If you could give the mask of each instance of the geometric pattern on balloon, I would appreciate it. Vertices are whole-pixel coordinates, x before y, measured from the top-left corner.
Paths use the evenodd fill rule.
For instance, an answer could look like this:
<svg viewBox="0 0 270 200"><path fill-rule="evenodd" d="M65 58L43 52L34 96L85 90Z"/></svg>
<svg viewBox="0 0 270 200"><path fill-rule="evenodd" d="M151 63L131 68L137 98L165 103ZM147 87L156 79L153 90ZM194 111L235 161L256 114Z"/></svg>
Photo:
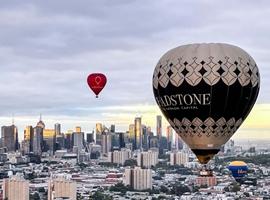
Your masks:
<svg viewBox="0 0 270 200"><path fill-rule="evenodd" d="M181 57L179 60L178 58L175 65L172 64L174 63L170 63L171 70L172 74L170 77L170 80L172 84L173 85L177 87L181 85L185 79L185 78L182 72L185 68L185 67L181 62Z"/></svg>
<svg viewBox="0 0 270 200"><path fill-rule="evenodd" d="M206 72L204 74L202 70L203 77L203 80L209 85L214 85L219 81L221 76L220 75L218 72L218 70L219 70L221 66L218 64L213 62L213 58L215 57L210 56L209 59L210 60L207 64L203 65L203 67ZM201 63L204 64L204 62Z"/></svg>
<svg viewBox="0 0 270 200"><path fill-rule="evenodd" d="M215 121L213 118L209 117L205 120L204 121L197 117L191 120L190 120L185 117L180 120L176 118L172 120L168 120L169 124L174 128L177 133L184 137L190 136L191 137L195 136L200 137L204 135L204 136L208 137L212 136L219 137L231 137L240 126L243 120L241 118L237 120L233 117L227 120L223 117L222 117Z"/></svg>
<svg viewBox="0 0 270 200"><path fill-rule="evenodd" d="M197 58L195 57L194 56L193 61L191 64L188 64L186 61L184 64L188 72L185 77L185 79L190 85L195 86L200 83L201 79L202 81L203 74L199 71L203 68L202 65L198 64L196 61Z"/></svg>
<svg viewBox="0 0 270 200"><path fill-rule="evenodd" d="M237 81L243 86L247 86L250 82L254 88L259 82L259 76L258 69L255 63L252 64L251 60L245 60L239 56L237 60L233 60L227 56L224 57L224 59L219 58L217 62L213 56L211 56L206 59L200 60L196 57L191 58L191 60L185 60L181 57L173 60L165 60L167 61L160 60L155 69L153 77L153 86L157 89L159 85L165 89L170 82L174 86L178 87L184 82L185 82L192 86L196 86L198 84L203 81L209 85L212 86L222 81L229 86L233 84Z"/></svg>

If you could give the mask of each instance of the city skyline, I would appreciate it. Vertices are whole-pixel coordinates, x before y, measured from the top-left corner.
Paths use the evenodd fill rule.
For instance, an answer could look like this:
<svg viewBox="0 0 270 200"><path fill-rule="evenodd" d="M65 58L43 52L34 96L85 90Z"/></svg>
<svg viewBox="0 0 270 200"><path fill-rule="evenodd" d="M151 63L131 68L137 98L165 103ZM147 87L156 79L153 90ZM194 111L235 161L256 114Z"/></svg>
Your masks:
<svg viewBox="0 0 270 200"><path fill-rule="evenodd" d="M234 138L257 138L257 132L264 139L270 139L270 125L268 121L270 114L270 110L269 67L269 55L270 44L267 39L270 30L269 22L265 21L270 13L268 8L269 2L259 3L254 5L253 1L235 2L231 0L217 3L213 1L185 1L180 3L176 1L145 2L142 6L141 2L126 2L120 1L114 4L103 1L93 3L86 6L82 4L63 1L46 4L42 2L30 1L26 4L19 1L15 3L7 2L0 8L0 26L2 31L0 35L0 62L1 66L0 83L1 95L0 125L11 125L12 112L15 117L15 123L18 127L20 138L25 127L36 123L39 113L43 114L45 123L51 128L58 122L64 125L64 131L79 125L85 130L92 131L96 123L115 124L119 131L128 130L128 125L134 122L135 116L142 116L142 123L150 126L155 130L155 115L162 115L155 102L152 89L152 76L154 68L161 55L171 48L188 43L203 42L222 42L236 45L247 51L255 60L260 70L261 78L261 89L257 102L249 116L239 130L235 134ZM108 83L97 100L89 89L86 82L87 75L93 72L104 72L108 78ZM164 18L160 18L160 13L164 13L164 8L171 8ZM167 123L163 116L162 125L164 134Z"/></svg>
<svg viewBox="0 0 270 200"><path fill-rule="evenodd" d="M106 122L102 121L92 121L92 126L87 119L83 120L82 121L79 117L78 121L74 120L73 123L69 123L65 124L65 120L58 120L54 121L53 119L47 118L49 119L41 117L45 124L47 129L53 129L57 123L61 125L61 132L65 134L72 130L74 132L76 132L76 128L79 127L83 130L81 132L90 133L94 131L96 135L96 125L99 124L106 126L108 129L112 125L116 125L116 132L125 132L129 131L130 125L134 125L134 119L141 118L142 122L141 124L151 128L152 132L156 135L157 127L157 116L162 116L162 136L166 137L167 126L170 126L168 122L166 121L164 116L159 114L155 115L151 122L151 115L145 115L148 116L147 120L144 120L144 116L130 116L132 120L128 121L125 116L126 120L124 124L116 123L113 121ZM236 139L253 140L251 139L261 140L268 139L269 129L268 125L267 127L259 126L265 122L260 122L261 124L256 123L251 117L248 117L241 127L236 132L231 139ZM8 126L13 124L17 127L18 131L18 136L20 141L22 140L24 135L24 131L27 126L31 126L35 127L37 123L41 119L40 114L38 118L33 118L26 120L19 120L24 123L17 123L16 118L14 120L14 115L10 118L6 118L6 124L0 124L2 126ZM254 108L250 115L254 112L260 112L264 113L263 108ZM258 138L256 134L259 130L262 137ZM267 116L261 120L265 120L267 123Z"/></svg>

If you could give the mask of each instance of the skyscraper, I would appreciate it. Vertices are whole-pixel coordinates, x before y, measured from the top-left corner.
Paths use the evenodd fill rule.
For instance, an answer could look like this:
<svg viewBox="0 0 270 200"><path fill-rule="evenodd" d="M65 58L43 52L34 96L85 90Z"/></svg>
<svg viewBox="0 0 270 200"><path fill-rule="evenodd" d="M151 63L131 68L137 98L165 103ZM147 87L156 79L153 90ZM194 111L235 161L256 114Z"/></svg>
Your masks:
<svg viewBox="0 0 270 200"><path fill-rule="evenodd" d="M32 152L33 150L33 138L34 134L33 131L33 127L31 126L27 126L24 131L24 141L25 145L29 146L29 152Z"/></svg>
<svg viewBox="0 0 270 200"><path fill-rule="evenodd" d="M171 151L173 143L173 130L171 126L167 126L167 133L166 131L167 143L168 143L167 146L169 151Z"/></svg>
<svg viewBox="0 0 270 200"><path fill-rule="evenodd" d="M120 149L125 147L125 142L126 144L125 139L125 133L121 132L117 134L119 134L119 147Z"/></svg>
<svg viewBox="0 0 270 200"><path fill-rule="evenodd" d="M102 136L103 131L103 127L101 123L97 123L96 126L96 144L101 145L102 138L101 134Z"/></svg>
<svg viewBox="0 0 270 200"><path fill-rule="evenodd" d="M12 126L2 126L1 131L2 146L7 148L8 151L16 151L18 148L18 136L17 127L14 125L10 125Z"/></svg>
<svg viewBox="0 0 270 200"><path fill-rule="evenodd" d="M140 149L142 146L142 130L141 117L136 117L134 122L135 126L134 128L135 136L135 146L136 148L134 149Z"/></svg>
<svg viewBox="0 0 270 200"><path fill-rule="evenodd" d="M56 148L55 150L60 150L64 148L65 146L65 138L63 133L59 134L61 135L56 135L56 146L55 144Z"/></svg>
<svg viewBox="0 0 270 200"><path fill-rule="evenodd" d="M73 149L75 146L78 151L77 153L80 153L84 147L84 133L82 132L75 132L72 134L73 142Z"/></svg>
<svg viewBox="0 0 270 200"><path fill-rule="evenodd" d="M119 133L111 132L110 131L112 143L112 149L119 149L120 147L120 142L119 144L120 140L119 137Z"/></svg>
<svg viewBox="0 0 270 200"><path fill-rule="evenodd" d="M114 133L115 131L115 125L113 123L110 128L110 132Z"/></svg>
<svg viewBox="0 0 270 200"><path fill-rule="evenodd" d="M184 144L180 136L176 133L175 134L175 146L176 150L182 150L184 145Z"/></svg>
<svg viewBox="0 0 270 200"><path fill-rule="evenodd" d="M55 129L43 129L43 139L45 147L44 146L44 151L49 151L50 154L53 155L55 151L56 137Z"/></svg>
<svg viewBox="0 0 270 200"><path fill-rule="evenodd" d="M149 144L149 138L148 140L149 136L148 129L145 125L142 125L142 146L143 150L148 150Z"/></svg>
<svg viewBox="0 0 270 200"><path fill-rule="evenodd" d="M128 134L129 140L129 142L132 143L132 148L135 149L136 149L136 145L135 132L135 125L134 124L130 124L129 127L129 132L128 130L129 136Z"/></svg>
<svg viewBox="0 0 270 200"><path fill-rule="evenodd" d="M156 134L160 140L161 136L162 138L162 116L158 115L156 117Z"/></svg>
<svg viewBox="0 0 270 200"><path fill-rule="evenodd" d="M44 129L45 129L45 125L43 121L42 120L42 116L40 113L40 119L36 126L41 128Z"/></svg>
<svg viewBox="0 0 270 200"><path fill-rule="evenodd" d="M43 128L37 126L37 128L36 126L33 130L33 151L35 155L41 155L43 148Z"/></svg>
<svg viewBox="0 0 270 200"><path fill-rule="evenodd" d="M150 136L149 139L149 148L159 148L159 140L157 136Z"/></svg>
<svg viewBox="0 0 270 200"><path fill-rule="evenodd" d="M73 130L69 130L65 135L65 147L67 150L71 150L73 146L72 141L72 136Z"/></svg>
<svg viewBox="0 0 270 200"><path fill-rule="evenodd" d="M80 133L78 132L82 132L81 129L81 127L80 126L76 126L75 128L75 132Z"/></svg>
<svg viewBox="0 0 270 200"><path fill-rule="evenodd" d="M54 130L55 128L55 132L56 136L61 135L61 124L57 123L56 123L54 127L55 127Z"/></svg>
<svg viewBox="0 0 270 200"><path fill-rule="evenodd" d="M108 151L109 153L112 149L112 138L111 133L107 132L109 133L103 133L102 136L102 145L101 143L102 150L102 154L108 154Z"/></svg>
<svg viewBox="0 0 270 200"><path fill-rule="evenodd" d="M87 136L86 140L87 142L88 143L93 143L94 141L94 133L87 133L86 137Z"/></svg>

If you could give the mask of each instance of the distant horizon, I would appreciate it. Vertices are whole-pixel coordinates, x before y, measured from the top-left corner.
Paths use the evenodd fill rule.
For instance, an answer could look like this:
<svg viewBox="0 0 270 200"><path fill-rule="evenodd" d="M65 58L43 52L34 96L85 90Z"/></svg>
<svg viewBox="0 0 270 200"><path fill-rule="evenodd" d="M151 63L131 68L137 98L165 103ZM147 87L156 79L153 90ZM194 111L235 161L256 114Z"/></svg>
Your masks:
<svg viewBox="0 0 270 200"><path fill-rule="evenodd" d="M142 117L142 124L147 125L145 126L151 127L152 132L156 135L156 116L161 114L162 118L162 135L166 137L166 128L169 124L165 118L160 112L155 115L148 115L147 114L146 121L144 115L133 115L133 119L130 113L130 119L129 123L125 123L129 119L126 119L124 123L110 120L111 121L94 120L92 119L87 121L87 117L74 117L73 120L70 119L65 116L47 116L42 114L42 120L45 124L46 128L50 129L54 129L54 124L59 123L61 124L61 132L65 133L70 130L75 130L76 125L82 127L82 132L88 133L95 132L95 127L96 123L101 123L107 127L113 124L116 126L116 132L124 132L128 131L129 125L134 123L135 117ZM238 141L246 141L250 140L257 141L261 141L270 140L270 127L253 127L253 120L249 119L245 122L244 122L232 137L233 140ZM19 141L23 140L23 132L26 126L31 126L35 127L40 118L38 114L36 118L32 117L19 117L15 115L13 119L11 115L11 117L6 117L3 123L3 117L0 117L0 126L11 126L14 118L14 125L18 128ZM256 134L258 131L260 135ZM153 117L151 121L151 116Z"/></svg>

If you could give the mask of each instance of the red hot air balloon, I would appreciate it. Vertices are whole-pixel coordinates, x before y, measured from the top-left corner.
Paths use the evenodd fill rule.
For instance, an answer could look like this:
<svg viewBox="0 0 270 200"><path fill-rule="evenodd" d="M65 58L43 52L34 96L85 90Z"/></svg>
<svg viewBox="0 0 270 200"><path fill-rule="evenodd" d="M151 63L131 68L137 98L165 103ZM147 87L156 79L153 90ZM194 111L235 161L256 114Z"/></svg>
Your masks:
<svg viewBox="0 0 270 200"><path fill-rule="evenodd" d="M104 74L100 73L93 73L89 75L87 79L87 82L92 91L96 94L96 98L98 98L98 95L102 90L105 86L107 81L106 76Z"/></svg>

